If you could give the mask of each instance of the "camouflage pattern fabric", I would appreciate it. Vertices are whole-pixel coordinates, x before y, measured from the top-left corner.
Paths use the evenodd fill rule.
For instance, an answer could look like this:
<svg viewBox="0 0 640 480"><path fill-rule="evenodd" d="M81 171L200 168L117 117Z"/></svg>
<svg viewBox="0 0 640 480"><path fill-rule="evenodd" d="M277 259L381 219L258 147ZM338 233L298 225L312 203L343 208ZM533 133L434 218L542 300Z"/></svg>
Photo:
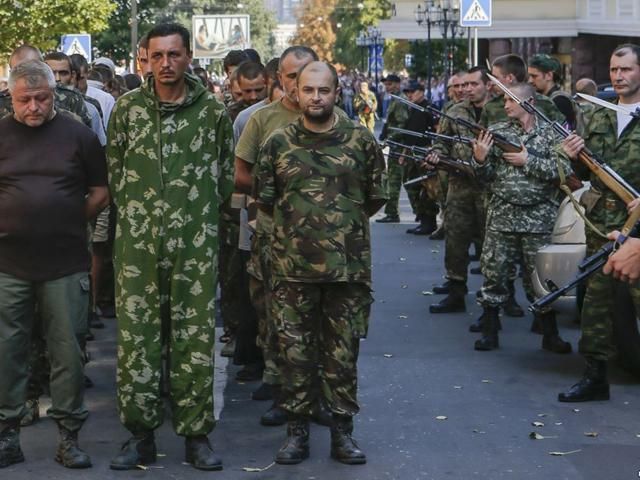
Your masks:
<svg viewBox="0 0 640 480"><path fill-rule="evenodd" d="M617 138L617 117L616 112L600 107L595 107L584 136L587 147L636 189L640 191L640 171L637 167L637 160L640 156L640 123L636 118L624 129L621 136ZM584 356L600 360L608 360L614 352L612 336L616 297L614 293L619 286L619 282L608 276L599 273L590 278L588 284L581 314L581 324L582 334L579 344L580 351ZM628 216L625 204L594 175L581 164L574 163L575 170L582 178L591 180L591 189L582 196L581 201L585 206L587 217L600 231L607 232L615 229L620 230ZM605 244L605 240L586 227L587 245L587 255L591 255ZM640 288L637 283L629 287L636 311L640 311Z"/></svg>
<svg viewBox="0 0 640 480"><path fill-rule="evenodd" d="M319 395L329 410L338 415L352 416L359 412L357 397L357 363L362 326L368 318L372 300L369 287L363 283L316 283L280 282L275 285L273 296L273 312L280 348L280 356L283 362L282 372L283 376L281 407L294 415L311 416ZM320 388L315 388L315 381L320 374Z"/></svg>
<svg viewBox="0 0 640 480"><path fill-rule="evenodd" d="M244 305L239 302L243 295L241 291L243 271L246 269L241 257L241 252L237 247L220 242L219 252L218 267L220 290L220 307L224 330L234 335L237 329L240 321L243 316Z"/></svg>
<svg viewBox="0 0 640 480"><path fill-rule="evenodd" d="M486 214L486 196L485 187L476 179L458 175L448 175L448 183L444 221L446 225L445 248L445 260L446 278L466 283L469 264L469 246L476 241L481 245L484 237ZM465 161L470 161L472 157L472 151L471 147L461 142L453 144L447 142L437 141L433 146L440 155ZM455 118L460 118L476 123L473 105L468 100L456 104L450 108L449 115ZM446 118L442 118L439 127L440 133L450 136L458 135L472 138L474 133Z"/></svg>
<svg viewBox="0 0 640 480"><path fill-rule="evenodd" d="M11 101L11 96L8 90L0 92L0 118L13 113L13 107Z"/></svg>
<svg viewBox="0 0 640 480"><path fill-rule="evenodd" d="M260 280L249 274L249 293L252 304L256 310L258 318L258 331L257 344L262 349L263 359L265 364L262 379L264 383L271 385L282 385L281 368L281 363L279 359L279 352L277 332L275 324L271 319L271 285L270 281ZM269 290L265 289L269 285ZM264 270L265 273L270 270Z"/></svg>
<svg viewBox="0 0 640 480"><path fill-rule="evenodd" d="M501 150L494 146L490 151L486 161L481 166L474 162L477 174L482 181L489 183L492 192L487 211L486 236L481 258L481 267L486 280L483 286L481 303L485 305L498 306L508 299L507 279L511 278L520 255L525 272L525 279L529 279L533 269L536 249L548 241L556 216L560 200L559 191L553 182L559 177L557 163L561 162L565 172L570 172L570 163L565 159L559 159L553 150L555 140L552 127L536 125L530 132L525 132L517 121L495 124L490 130L499 133L513 142L524 144L528 152L528 161L522 168L511 165L503 159ZM531 282L523 282L528 297L534 298Z"/></svg>
<svg viewBox="0 0 640 480"><path fill-rule="evenodd" d="M486 127L490 127L496 123L509 121L504 108L504 96L495 96L486 103L478 123ZM537 93L535 99L535 106L546 116L552 121L557 121L561 123L564 121L564 117L550 98Z"/></svg>
<svg viewBox="0 0 640 480"><path fill-rule="evenodd" d="M233 193L233 174L225 160L232 155L233 145L231 124L221 104L192 76L186 75L187 95L181 104L160 103L154 93L152 77L142 87L120 97L110 119L107 152L110 186L118 212L114 250L114 264L116 279L116 311L119 323L117 357L117 394L120 419L131 432L155 429L163 422L164 406L160 393L162 344L169 345L169 380L174 428L179 435L200 435L209 433L214 426L212 389L213 373L214 311L217 266L219 206Z"/></svg>
<svg viewBox="0 0 640 480"><path fill-rule="evenodd" d="M385 206L384 213L388 216L394 217L399 215L398 205L404 174L404 167L400 165L397 157L389 157L387 160L387 170L388 182L387 186L388 190L387 194L388 200ZM399 128L405 128L409 117L408 106L396 100L392 100L387 111L387 115L380 138L382 140L389 139L398 141L402 141L403 135L395 132L387 130L392 127Z"/></svg>
<svg viewBox="0 0 640 480"><path fill-rule="evenodd" d="M374 199L384 199L384 159L381 151L371 134L345 117L339 117L333 129L323 133L313 133L306 129L300 120L273 134L263 146L256 176L257 191L254 195L259 204L274 205L271 253L273 281L333 282L370 282L371 276L370 266L371 260L369 221L366 211L367 203Z"/></svg>
<svg viewBox="0 0 640 480"><path fill-rule="evenodd" d="M72 88L63 86L58 84L54 91L54 99L56 107L60 107L79 116L83 123L90 128L92 127L92 122L91 117L84 102L84 97L80 92Z"/></svg>
<svg viewBox="0 0 640 480"><path fill-rule="evenodd" d="M354 98L353 103L359 119L360 124L366 127L369 131L373 133L375 125L375 113L377 109L377 100L375 94L369 90L366 95L361 92Z"/></svg>

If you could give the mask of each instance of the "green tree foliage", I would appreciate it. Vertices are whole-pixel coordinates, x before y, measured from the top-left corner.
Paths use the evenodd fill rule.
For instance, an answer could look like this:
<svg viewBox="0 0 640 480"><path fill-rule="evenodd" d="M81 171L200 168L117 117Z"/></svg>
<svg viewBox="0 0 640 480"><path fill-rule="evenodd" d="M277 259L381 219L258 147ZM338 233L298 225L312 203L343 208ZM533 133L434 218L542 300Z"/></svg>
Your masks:
<svg viewBox="0 0 640 480"><path fill-rule="evenodd" d="M410 51L414 56L414 60L413 67L408 70L412 76L426 78L427 74L428 53L427 40L419 40L410 43ZM443 40L431 40L432 74L433 78L443 75L445 71L445 64L446 60L444 42ZM467 40L456 39L452 57L453 61L452 73L467 69ZM447 55L451 57L451 41L446 42L449 46Z"/></svg>
<svg viewBox="0 0 640 480"><path fill-rule="evenodd" d="M16 47L24 43L33 45L43 50L50 50L55 48L59 43L61 35L75 33L86 33L93 34L108 28L108 18L116 6L114 1L109 0L0 0L0 53L5 57Z"/></svg>
<svg viewBox="0 0 640 480"><path fill-rule="evenodd" d="M307 46L315 50L321 59L330 62L334 62L334 47L336 36L332 20L332 16L336 4L336 0L304 0L301 5L297 13L298 23L298 28L291 42L293 44L298 44Z"/></svg>

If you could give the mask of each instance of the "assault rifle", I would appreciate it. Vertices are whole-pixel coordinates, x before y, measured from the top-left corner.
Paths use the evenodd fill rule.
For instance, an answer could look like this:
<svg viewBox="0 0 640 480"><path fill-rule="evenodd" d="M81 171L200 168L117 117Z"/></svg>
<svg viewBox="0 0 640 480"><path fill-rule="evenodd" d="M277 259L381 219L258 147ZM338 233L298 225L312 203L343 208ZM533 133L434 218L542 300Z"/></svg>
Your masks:
<svg viewBox="0 0 640 480"><path fill-rule="evenodd" d="M535 313L540 311L576 287L602 268L608 260L609 256L613 253L631 236L636 237L640 232L640 207L636 207L632 212L623 226L620 234L615 242L611 242L605 245L592 255L586 258L579 264L578 268L580 273L571 281L562 287L558 287L551 280L547 279L545 283L550 293L534 302L528 307L530 311Z"/></svg>
<svg viewBox="0 0 640 480"><path fill-rule="evenodd" d="M417 132L409 130L394 127L390 127L389 129L396 132L401 133L405 135L413 136L421 138L434 139L444 141L450 143L463 143L472 146L475 140L476 139L468 137L460 136L450 136L431 132L427 131L423 132Z"/></svg>
<svg viewBox="0 0 640 480"><path fill-rule="evenodd" d="M476 138L489 130L478 124L463 118L451 116L429 105L424 107L399 96L393 95L392 93L391 97L406 104L411 108L424 112L428 112L441 118L445 118L471 131ZM515 153L522 150L522 145L514 143L499 133L491 132L495 145L503 151L506 152Z"/></svg>
<svg viewBox="0 0 640 480"><path fill-rule="evenodd" d="M603 161L599 159L590 151L585 146L578 154L578 159L584 164L611 190L626 204L639 197L640 194L616 172ZM568 137L572 133L557 122L552 121L531 103L531 100L522 100L496 78L488 73L489 78L507 95L511 98L527 112L536 116L546 123L550 124L557 135L563 139Z"/></svg>

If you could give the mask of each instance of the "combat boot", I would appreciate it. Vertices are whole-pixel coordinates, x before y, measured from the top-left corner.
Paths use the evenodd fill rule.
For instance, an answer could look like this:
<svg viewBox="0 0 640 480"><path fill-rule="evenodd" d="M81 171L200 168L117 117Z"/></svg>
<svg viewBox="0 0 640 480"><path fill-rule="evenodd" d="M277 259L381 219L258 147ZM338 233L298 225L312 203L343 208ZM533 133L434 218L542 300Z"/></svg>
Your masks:
<svg viewBox="0 0 640 480"><path fill-rule="evenodd" d="M366 456L360 449L355 441L352 437L353 427L353 421L351 417L334 415L331 427L331 457L336 460L342 463L351 465L366 464Z"/></svg>
<svg viewBox="0 0 640 480"><path fill-rule="evenodd" d="M17 421L1 425L0 423L0 468L4 468L17 463L24 462L24 456L20 446L19 435L19 423Z"/></svg>
<svg viewBox="0 0 640 480"><path fill-rule="evenodd" d="M417 235L429 235L433 233L437 228L437 224L436 217L432 216L420 215L419 221L420 221L419 225L414 228L409 229L405 232Z"/></svg>
<svg viewBox="0 0 640 480"><path fill-rule="evenodd" d="M281 386L273 386L272 390L273 402L271 406L260 418L260 423L265 426L278 426L283 425L287 422L288 416L286 411L282 409L279 405L281 394Z"/></svg>
<svg viewBox="0 0 640 480"><path fill-rule="evenodd" d="M430 240L442 240L445 238L445 234L444 221L429 237Z"/></svg>
<svg viewBox="0 0 640 480"><path fill-rule="evenodd" d="M378 223L399 223L400 219L398 215L397 214L395 215L385 215L385 217L374 220Z"/></svg>
<svg viewBox="0 0 640 480"><path fill-rule="evenodd" d="M23 427L32 425L39 420L39 399L30 399L25 402L26 414L22 418L20 422L20 426Z"/></svg>
<svg viewBox="0 0 640 480"><path fill-rule="evenodd" d="M561 339L558 330L556 316L554 311L550 311L542 314L535 314L536 317L539 317L543 332L542 348L552 352L562 354L571 353L572 349L571 344Z"/></svg>
<svg viewBox="0 0 640 480"><path fill-rule="evenodd" d="M120 453L110 462L110 468L114 470L127 470L136 469L138 465L145 465L155 463L157 457L157 453L153 431L136 432L121 448Z"/></svg>
<svg viewBox="0 0 640 480"><path fill-rule="evenodd" d="M580 402L604 400L609 400L610 396L609 385L607 377L607 362L604 361L587 358L587 363L584 375L581 380L570 388L568 392L558 394L558 401L563 402Z"/></svg>
<svg viewBox="0 0 640 480"><path fill-rule="evenodd" d="M485 306L484 308L482 328L482 338L476 341L474 346L475 350L483 351L487 351L499 348L498 333L499 311L499 307Z"/></svg>
<svg viewBox="0 0 640 480"><path fill-rule="evenodd" d="M287 465L297 464L309 457L309 423L308 419L300 417L293 417L289 419L287 427L287 440L278 452L275 458L275 463Z"/></svg>
<svg viewBox="0 0 640 480"><path fill-rule="evenodd" d="M56 454L55 461L67 468L78 469L90 468L92 466L90 458L78 445L78 431L71 431L59 425L59 432L60 440Z"/></svg>
<svg viewBox="0 0 640 480"><path fill-rule="evenodd" d="M470 332L475 333L480 333L483 331L484 317L485 316L484 312L483 312L474 323L470 325L469 330ZM502 330L500 319L498 317L498 331Z"/></svg>
<svg viewBox="0 0 640 480"><path fill-rule="evenodd" d="M509 298L508 298L506 303L503 307L504 314L510 317L524 317L524 311L517 302L515 298L515 287L514 282L510 280L508 283Z"/></svg>
<svg viewBox="0 0 640 480"><path fill-rule="evenodd" d="M461 281L451 280L448 282L449 286L449 294L439 303L430 305L429 309L430 313L436 314L441 313L447 313L462 312L466 311L465 298L465 294L467 290L466 284Z"/></svg>
<svg viewBox="0 0 640 480"><path fill-rule="evenodd" d="M252 400L260 401L264 401L273 400L274 396L273 389L276 388L269 384L262 382L258 388L251 393Z"/></svg>
<svg viewBox="0 0 640 480"><path fill-rule="evenodd" d="M206 435L199 435L195 436L187 436L185 440L185 461L190 464L196 469L208 471L219 471L223 469L222 461L214 453L210 444L209 440Z"/></svg>
<svg viewBox="0 0 640 480"><path fill-rule="evenodd" d="M452 280L447 280L441 285L434 286L432 290L434 294L449 294L450 292ZM463 293L464 294L468 293L468 289L465 283Z"/></svg>

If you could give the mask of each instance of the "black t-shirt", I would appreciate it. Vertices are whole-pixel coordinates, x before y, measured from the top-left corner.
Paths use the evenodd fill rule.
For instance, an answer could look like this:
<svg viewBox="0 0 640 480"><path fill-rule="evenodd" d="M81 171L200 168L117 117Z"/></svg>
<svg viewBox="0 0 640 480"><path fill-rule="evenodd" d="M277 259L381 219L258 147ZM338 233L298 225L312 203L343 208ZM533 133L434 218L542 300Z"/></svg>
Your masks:
<svg viewBox="0 0 640 480"><path fill-rule="evenodd" d="M432 114L428 111L424 112L416 109L410 108L409 111L409 116L406 125L406 129L416 132L422 133L426 131L434 132L436 123ZM420 146L422 147L430 145L430 140L425 138L417 137L409 135L404 135L404 144L412 146ZM429 105L427 100L423 99L419 104L420 106L425 107Z"/></svg>
<svg viewBox="0 0 640 480"><path fill-rule="evenodd" d="M11 115L0 120L0 271L25 280L37 282L52 280L88 269L89 263L85 199L89 186L107 186L106 161L104 151L94 133L86 126L66 115L58 113L52 120L36 128L19 123Z"/></svg>

